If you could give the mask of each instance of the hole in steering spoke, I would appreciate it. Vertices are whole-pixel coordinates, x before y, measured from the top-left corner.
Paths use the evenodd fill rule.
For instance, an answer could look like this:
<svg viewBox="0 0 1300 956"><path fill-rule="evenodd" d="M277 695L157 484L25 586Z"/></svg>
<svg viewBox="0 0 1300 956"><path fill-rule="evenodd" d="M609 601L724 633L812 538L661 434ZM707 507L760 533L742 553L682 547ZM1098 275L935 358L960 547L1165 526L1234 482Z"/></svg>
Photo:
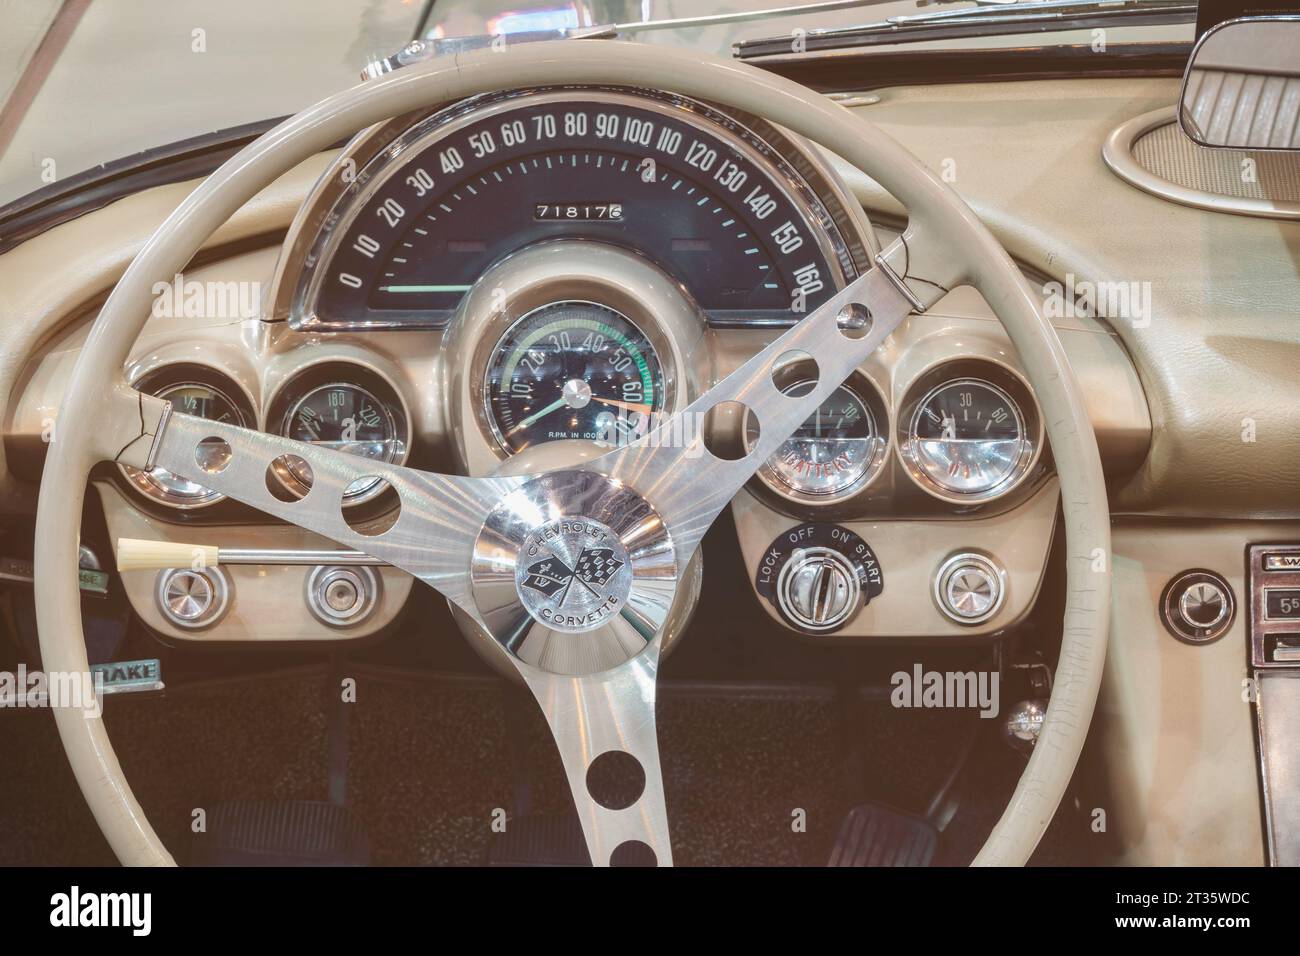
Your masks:
<svg viewBox="0 0 1300 956"><path fill-rule="evenodd" d="M837 317L837 325L842 335L851 340L858 340L869 334L873 324L873 319L870 311L865 305L858 303L849 303L841 309Z"/></svg>
<svg viewBox="0 0 1300 956"><path fill-rule="evenodd" d="M203 472L210 475L215 475L224 471L234 455L230 445L222 438L215 436L209 436L199 442L195 452L196 463Z"/></svg>
<svg viewBox="0 0 1300 956"><path fill-rule="evenodd" d="M657 856L652 848L646 843L636 840L628 840L616 847L610 856L609 865L613 867L657 867Z"/></svg>
<svg viewBox="0 0 1300 956"><path fill-rule="evenodd" d="M701 424L701 435L704 446L713 456L722 460L732 461L746 458L752 445L748 440L751 433L756 442L760 426L758 419L743 403L736 401L723 401L713 406L705 415Z"/></svg>
<svg viewBox="0 0 1300 956"><path fill-rule="evenodd" d="M290 503L302 499L310 490L313 479L313 472L309 463L298 455L286 454L278 457L271 462L266 471L265 479L268 492L279 501Z"/></svg>
<svg viewBox="0 0 1300 956"><path fill-rule="evenodd" d="M806 387L801 394L805 394L816 386L820 378L820 371L817 361L808 353L800 349L794 349L781 354L773 364L771 375L773 386L784 395L792 395L791 386L797 383L806 383Z"/></svg>
<svg viewBox="0 0 1300 956"><path fill-rule="evenodd" d="M587 788L593 800L603 807L613 810L622 810L636 803L644 792L646 777L643 767L636 757L629 753L615 750L600 754L589 765L586 777Z"/></svg>
<svg viewBox="0 0 1300 956"><path fill-rule="evenodd" d="M379 476L368 476L356 478L349 486L340 503L342 517L351 530L363 536L374 537L386 533L397 523L401 513L401 499L391 485ZM364 504L354 503L354 489L364 489L377 488L382 490L377 498Z"/></svg>

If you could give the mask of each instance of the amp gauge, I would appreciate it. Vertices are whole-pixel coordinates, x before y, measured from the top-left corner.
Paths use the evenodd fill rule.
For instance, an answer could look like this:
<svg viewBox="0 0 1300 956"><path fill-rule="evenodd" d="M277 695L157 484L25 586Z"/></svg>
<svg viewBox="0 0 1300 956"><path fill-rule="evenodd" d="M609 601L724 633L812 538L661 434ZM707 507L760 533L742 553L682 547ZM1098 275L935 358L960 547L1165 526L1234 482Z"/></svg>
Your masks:
<svg viewBox="0 0 1300 956"><path fill-rule="evenodd" d="M831 393L814 412L777 450L759 469L759 477L772 491L796 501L820 503L842 500L866 487L880 472L888 445L885 411L874 388L864 377L856 374ZM817 380L801 362L777 372L777 380L784 394L794 397L806 396Z"/></svg>

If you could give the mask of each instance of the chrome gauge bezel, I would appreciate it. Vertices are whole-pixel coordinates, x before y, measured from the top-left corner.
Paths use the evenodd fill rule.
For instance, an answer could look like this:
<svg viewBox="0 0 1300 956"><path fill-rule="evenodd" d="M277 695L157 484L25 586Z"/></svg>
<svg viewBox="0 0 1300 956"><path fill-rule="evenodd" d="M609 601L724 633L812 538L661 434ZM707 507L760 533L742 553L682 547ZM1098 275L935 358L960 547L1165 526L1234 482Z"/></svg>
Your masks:
<svg viewBox="0 0 1300 956"><path fill-rule="evenodd" d="M186 362L157 366L131 380L132 387L151 395L163 398L184 388L204 388L217 395L236 411L238 420L234 423L241 427L254 427L257 419L252 398L245 391L228 373L207 365ZM226 499L224 495L210 490L195 496L183 496L166 487L152 473L119 464L119 471L132 488L150 500L180 511L193 511L210 507Z"/></svg>
<svg viewBox="0 0 1300 956"><path fill-rule="evenodd" d="M372 366L349 359L329 359L299 368L279 385L268 400L266 420L270 431L288 438L293 416L307 398L324 389L341 386L355 388L369 395L384 414L398 447L377 461L404 466L410 455L412 436L411 416L401 392L388 377ZM296 498L303 498L311 488L282 461L277 460L271 467L277 481L286 492ZM357 491L344 495L343 505L350 508L375 500L388 489L387 482L376 481Z"/></svg>
<svg viewBox="0 0 1300 956"><path fill-rule="evenodd" d="M662 334L652 335L643 328L643 324L608 303L568 298L555 302L538 305L516 318L494 337L481 370L481 414L500 453L509 457L512 453L508 441L502 432L493 408L491 389L491 379L502 344L518 328L539 312L563 302L572 302L599 307L617 315L643 338L653 353L659 373L660 402L653 412L654 417L661 419L672 406L675 377L673 373L673 358L671 350L665 352Z"/></svg>
<svg viewBox="0 0 1300 956"><path fill-rule="evenodd" d="M756 473L763 486L784 500L798 504L820 506L837 504L856 497L875 485L884 473L889 450L892 427L888 405L880 391L866 374L859 369L839 387L849 390L863 406L873 421L874 441L863 463L862 473L849 484L833 492L819 493L791 484L778 471L771 458L764 462ZM801 369L801 363L794 362L776 373L783 378L782 391L809 379L814 372Z"/></svg>
<svg viewBox="0 0 1300 956"><path fill-rule="evenodd" d="M559 86L522 89L475 96L422 116L406 115L358 133L319 181L293 223L273 280L271 318L286 319L296 329L317 328L340 331L386 328L442 328L443 322L352 320L322 320L315 310L320 288L338 245L371 195L404 168L404 159L467 125L528 105L550 102L613 103L670 113L723 140L756 163L770 169L805 220L830 269L832 284L838 289L868 267L876 245L868 220L825 158L803 141L759 118L722 110L701 101L659 91L600 86Z"/></svg>
<svg viewBox="0 0 1300 956"><path fill-rule="evenodd" d="M895 447L904 470L916 486L935 499L955 505L983 504L1003 498L1022 485L1040 460L1043 446L1044 424L1031 388L1018 372L1003 364L982 358L941 362L921 373L905 390L898 417ZM1022 436L1021 447L1011 470L994 484L974 492L961 492L946 485L932 476L921 461L918 452L917 423L924 408L939 392L967 381L992 391L1003 399L1016 417L1018 428Z"/></svg>

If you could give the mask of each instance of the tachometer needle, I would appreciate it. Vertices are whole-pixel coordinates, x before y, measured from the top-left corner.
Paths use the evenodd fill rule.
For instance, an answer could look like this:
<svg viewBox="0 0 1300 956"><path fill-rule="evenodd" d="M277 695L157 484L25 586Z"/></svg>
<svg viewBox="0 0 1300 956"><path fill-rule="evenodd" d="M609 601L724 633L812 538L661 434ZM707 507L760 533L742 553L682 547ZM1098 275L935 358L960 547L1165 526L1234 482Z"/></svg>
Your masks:
<svg viewBox="0 0 1300 956"><path fill-rule="evenodd" d="M565 399L561 397L533 414L523 419L506 434L512 434L521 429L526 428L533 423L554 411L565 406L567 403Z"/></svg>

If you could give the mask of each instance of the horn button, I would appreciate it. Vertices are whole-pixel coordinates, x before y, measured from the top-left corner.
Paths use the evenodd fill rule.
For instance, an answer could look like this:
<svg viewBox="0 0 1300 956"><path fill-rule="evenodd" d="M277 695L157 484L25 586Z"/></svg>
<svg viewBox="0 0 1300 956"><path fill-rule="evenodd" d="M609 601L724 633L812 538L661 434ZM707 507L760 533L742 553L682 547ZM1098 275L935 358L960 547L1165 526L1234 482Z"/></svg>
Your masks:
<svg viewBox="0 0 1300 956"><path fill-rule="evenodd" d="M618 665L642 652L657 634L672 605L679 574L673 543L661 518L649 503L620 483L591 471L561 471L537 476L506 497L488 517L476 543L472 566L473 593L477 608L492 637L515 658L550 672L574 675L596 673Z"/></svg>

